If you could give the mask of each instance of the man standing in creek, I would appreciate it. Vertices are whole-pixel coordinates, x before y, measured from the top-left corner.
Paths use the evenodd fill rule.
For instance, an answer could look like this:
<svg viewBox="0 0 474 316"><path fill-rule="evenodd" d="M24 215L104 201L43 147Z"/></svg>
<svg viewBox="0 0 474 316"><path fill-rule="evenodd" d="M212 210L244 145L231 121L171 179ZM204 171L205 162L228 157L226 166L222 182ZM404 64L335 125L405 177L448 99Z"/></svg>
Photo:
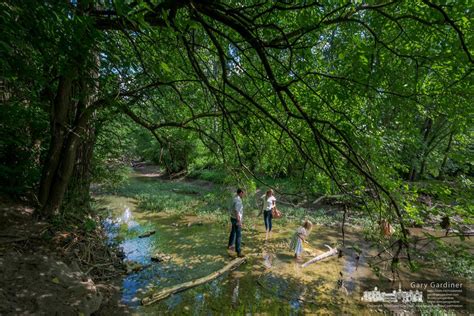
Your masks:
<svg viewBox="0 0 474 316"><path fill-rule="evenodd" d="M236 195L233 199L232 204L229 210L231 219L231 229L228 246L228 250L236 250L238 257L243 257L243 254L241 252L241 233L242 229L243 209L243 205L242 198L245 193L240 187L237 191Z"/></svg>

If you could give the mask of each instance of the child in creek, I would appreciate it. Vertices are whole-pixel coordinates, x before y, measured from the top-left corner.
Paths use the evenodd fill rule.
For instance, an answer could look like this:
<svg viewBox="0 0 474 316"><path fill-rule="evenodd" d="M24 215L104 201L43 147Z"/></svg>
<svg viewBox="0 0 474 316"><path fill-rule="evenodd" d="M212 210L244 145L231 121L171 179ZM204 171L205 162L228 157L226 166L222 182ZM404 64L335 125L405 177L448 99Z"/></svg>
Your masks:
<svg viewBox="0 0 474 316"><path fill-rule="evenodd" d="M299 260L304 249L303 248L303 242L306 242L306 239L310 232L312 227L312 223L308 220L303 221L303 225L298 228L293 236L293 237L290 244L290 248L295 254L295 258Z"/></svg>

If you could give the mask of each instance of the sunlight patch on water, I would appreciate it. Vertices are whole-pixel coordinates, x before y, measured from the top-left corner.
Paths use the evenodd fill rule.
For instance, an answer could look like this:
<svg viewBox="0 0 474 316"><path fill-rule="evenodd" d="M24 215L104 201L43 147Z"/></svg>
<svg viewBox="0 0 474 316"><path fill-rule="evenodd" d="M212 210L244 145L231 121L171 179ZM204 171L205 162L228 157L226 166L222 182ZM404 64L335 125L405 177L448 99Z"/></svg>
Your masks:
<svg viewBox="0 0 474 316"><path fill-rule="evenodd" d="M120 196L99 196L109 210L109 217L103 222L110 241L123 247L126 262L140 264L143 268L124 276L122 301L135 308L136 314L236 315L275 314L293 315L300 314L357 314L374 315L374 311L361 304L359 294L361 290L378 286L380 279L368 266L373 251L359 229L352 226L346 228L345 247L341 258L334 256L302 269L301 264L326 250L325 243L334 247L342 244L340 227L316 225L309 236L303 261L297 262L288 248L288 244L298 224L289 221L275 219L273 233L269 241L265 243L265 233L262 218L252 217L252 210L246 210L246 222L243 231L243 250L247 255L247 262L231 273L227 273L208 283L176 294L154 305L142 307L139 300L146 295L161 289L205 276L223 267L231 259L226 251L230 224L221 216L216 218L214 205L205 216L188 215L182 205L193 205L195 192L202 192L202 186L187 182L168 182L157 179L141 177L133 180L137 185L133 192L140 194L141 184L160 188L155 191L171 208L179 213L142 211L136 208L137 202L133 199ZM424 269L419 275L406 271L401 271L405 278L416 275L420 279L427 275L440 275L433 269ZM152 262L150 258L158 253L172 257L168 262ZM380 264L380 272L390 275L390 263ZM151 231L156 233L145 238L138 236ZM341 283L347 291L341 291ZM187 202L179 204L181 198Z"/></svg>
<svg viewBox="0 0 474 316"><path fill-rule="evenodd" d="M315 279L324 278L326 282L336 284L339 271L343 270L345 274L351 274L355 270L346 259L330 259L331 263L321 262L302 270L300 262L295 262L288 250L288 241L297 226L291 224L281 228L275 223L276 228L271 240L265 244L263 239L264 235L258 228L250 231L244 231L244 249L248 252L258 250L260 254L236 271L199 287L180 293L149 307L140 307L140 299L153 288L159 289L207 275L222 267L228 260L225 248L229 227L216 225L212 221L189 215L179 216L163 213L151 213L136 211L132 200L120 197L103 197L117 208L111 208L110 217L103 222L111 238L119 240L125 254L125 262L142 264L144 269L125 276L122 283L123 289L122 301L142 312L164 311L189 313L189 305L197 313L211 310L230 313L251 312L281 312L281 308L291 315L308 309L312 301L305 295L314 297L319 288L314 284ZM324 243L336 243L337 239L332 233L325 234L325 229L321 228L312 236L319 244L310 244L313 249L320 249ZM173 259L168 263L156 263L151 261L151 256L158 251L170 255ZM266 270L272 272L263 287L255 282ZM140 239L138 235L155 230L155 234ZM308 286L314 287L314 291L307 291Z"/></svg>
<svg viewBox="0 0 474 316"><path fill-rule="evenodd" d="M125 224L129 227L127 228L130 229L140 226L139 225L136 221L133 220L133 216L130 207L129 207L125 205L124 207L124 211L122 215L116 219L116 222L119 224Z"/></svg>
<svg viewBox="0 0 474 316"><path fill-rule="evenodd" d="M152 314L158 312L170 312L177 314L205 314L209 313L228 314L282 313L287 314L297 314L308 311L321 310L315 303L315 299L321 291L335 288L341 271L348 277L356 272L349 258L332 258L303 269L300 262L295 261L288 249L288 242L296 228L296 224L286 223L283 227L275 220L273 237L265 244L263 226L243 230L243 250L250 255L247 262L238 269L206 284L174 295L154 305L146 307L140 306L140 300L153 289L157 290L201 277L220 269L230 259L225 249L227 241L229 226L191 215L179 216L163 212L157 213L139 211L135 209L135 202L131 199L115 196L103 196L110 209L110 217L103 222L110 238L118 241L125 254L125 261L142 265L144 269L125 276L122 283L123 291L122 301L130 306L135 307L139 313ZM316 227L310 236L310 248L314 251L324 252L324 243L333 245L338 242L339 235L330 228L324 227ZM151 262L151 256L157 252L172 256L170 262ZM145 238L137 237L149 231L156 233ZM359 267L357 274L362 275L367 271ZM261 285L256 280L261 280L263 275L267 275Z"/></svg>

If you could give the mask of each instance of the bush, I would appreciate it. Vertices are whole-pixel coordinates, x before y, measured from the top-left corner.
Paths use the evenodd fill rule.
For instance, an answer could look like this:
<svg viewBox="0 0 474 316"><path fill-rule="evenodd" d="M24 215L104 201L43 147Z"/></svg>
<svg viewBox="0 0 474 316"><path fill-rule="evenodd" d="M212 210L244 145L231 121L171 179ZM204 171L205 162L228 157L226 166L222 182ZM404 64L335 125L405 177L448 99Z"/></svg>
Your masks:
<svg viewBox="0 0 474 316"><path fill-rule="evenodd" d="M189 176L190 178L194 178L220 184L228 184L235 183L235 179L231 176L229 172L219 169L204 169L202 170L196 170L190 173Z"/></svg>

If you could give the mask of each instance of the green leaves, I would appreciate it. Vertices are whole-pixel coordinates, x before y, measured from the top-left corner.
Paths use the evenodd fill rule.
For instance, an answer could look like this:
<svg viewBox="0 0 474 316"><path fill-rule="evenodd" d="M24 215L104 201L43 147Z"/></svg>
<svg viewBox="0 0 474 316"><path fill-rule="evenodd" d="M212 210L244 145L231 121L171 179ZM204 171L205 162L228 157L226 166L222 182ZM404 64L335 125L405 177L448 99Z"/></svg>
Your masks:
<svg viewBox="0 0 474 316"><path fill-rule="evenodd" d="M368 59L365 55L361 54L360 56L359 54L360 61L361 61L363 65L367 66L368 64Z"/></svg>
<svg viewBox="0 0 474 316"><path fill-rule="evenodd" d="M163 70L167 73L171 73L171 70L169 66L165 62L161 62L160 65Z"/></svg>
<svg viewBox="0 0 474 316"><path fill-rule="evenodd" d="M244 169L274 177L288 176L300 179L304 189L314 193L328 193L339 190L364 193L373 181L397 194L401 192L400 184L412 171L424 178L442 175L441 169L452 175L472 172L472 131L472 69L461 46L459 33L441 19L440 13L420 3L391 2L378 8L358 1L324 2L305 6L270 2L229 2L225 10L213 3L205 6L198 3L151 1L114 1L89 15L66 5L51 6L31 0L2 6L1 20L4 24L0 46L5 75L15 88L16 102L30 99L32 107L48 113L53 100L58 76L71 70L76 65L85 65L78 75L98 88L98 99L108 100L107 105L98 109L97 115L104 126L99 137L98 164L121 154L147 157L163 164L171 171L183 170L190 166L210 167L224 164L233 170ZM460 2L453 2L444 9L458 27L470 50L473 40L470 28L472 13ZM125 127L124 118L119 115L125 108L135 115L135 119L156 133L145 137L142 129ZM93 61L83 62L90 51L99 51L100 66L98 78L86 75L95 67ZM417 209L409 203L407 209L410 217L417 218ZM430 118L434 125L428 131L424 124ZM210 113L220 113L213 116L198 116Z"/></svg>

